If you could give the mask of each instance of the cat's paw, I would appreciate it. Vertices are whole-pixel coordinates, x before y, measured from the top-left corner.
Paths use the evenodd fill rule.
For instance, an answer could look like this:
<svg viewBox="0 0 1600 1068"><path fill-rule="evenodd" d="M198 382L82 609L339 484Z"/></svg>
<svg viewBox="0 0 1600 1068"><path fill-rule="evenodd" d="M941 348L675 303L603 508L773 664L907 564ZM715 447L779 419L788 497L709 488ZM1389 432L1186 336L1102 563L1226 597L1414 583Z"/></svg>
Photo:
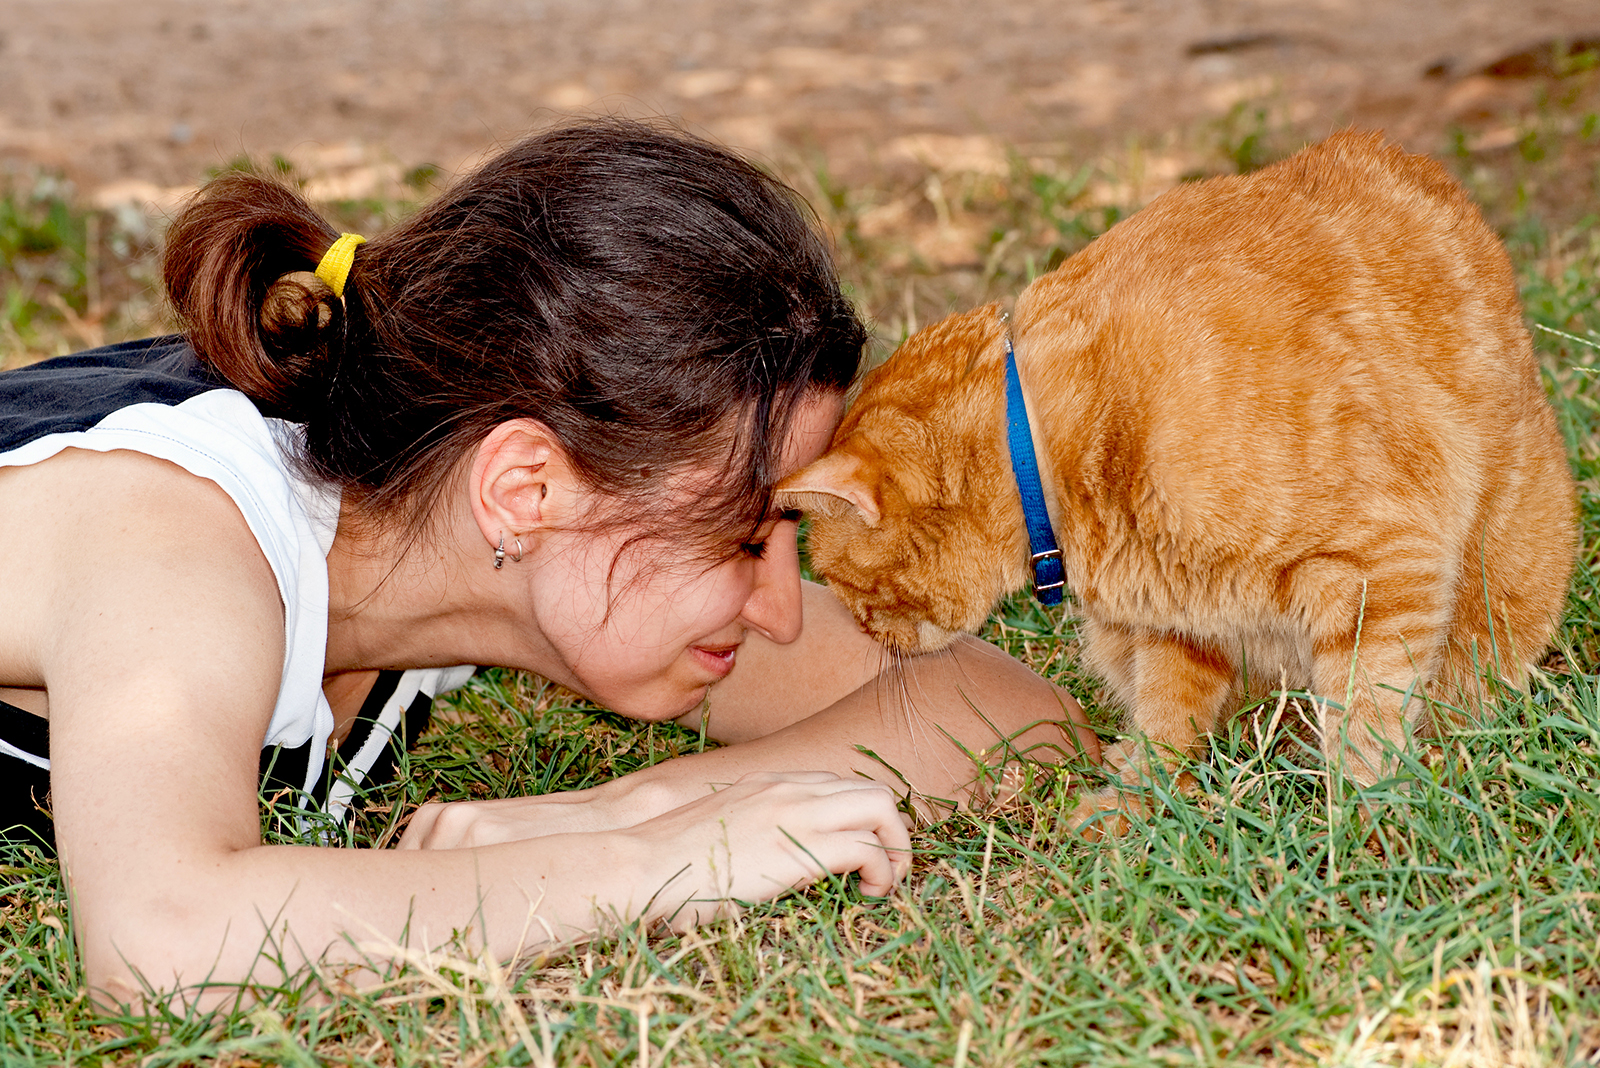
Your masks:
<svg viewBox="0 0 1600 1068"><path fill-rule="evenodd" d="M1108 837L1122 837L1131 830L1132 820L1147 815L1146 801L1137 794L1110 787L1081 797L1076 807L1067 819L1069 829L1088 841L1098 841Z"/></svg>
<svg viewBox="0 0 1600 1068"><path fill-rule="evenodd" d="M1110 785L1107 789L1138 792L1148 788L1162 776L1169 778L1176 775L1180 761L1175 758L1161 759L1155 755L1150 743L1142 738L1125 738L1106 748L1102 770Z"/></svg>
<svg viewBox="0 0 1600 1068"><path fill-rule="evenodd" d="M1118 781L1096 792L1083 795L1067 820L1069 828L1087 840L1096 841L1109 837L1122 837L1128 833L1134 821L1144 821L1157 814L1164 807L1158 791L1153 788L1150 772L1133 766L1124 770ZM1166 769L1166 779L1176 791L1185 794L1193 794L1199 784L1190 772Z"/></svg>

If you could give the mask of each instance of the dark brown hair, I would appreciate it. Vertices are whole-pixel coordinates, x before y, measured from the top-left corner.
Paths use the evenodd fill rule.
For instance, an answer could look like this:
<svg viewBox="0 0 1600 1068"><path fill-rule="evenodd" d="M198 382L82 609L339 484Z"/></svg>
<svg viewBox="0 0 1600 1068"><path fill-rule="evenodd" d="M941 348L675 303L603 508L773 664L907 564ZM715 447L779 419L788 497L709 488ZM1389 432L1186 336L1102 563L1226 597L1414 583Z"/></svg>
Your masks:
<svg viewBox="0 0 1600 1068"><path fill-rule="evenodd" d="M296 192L258 174L228 173L205 186L169 229L163 267L168 295L197 354L268 413L305 424L307 471L340 487L363 519L397 516L419 534L453 467L498 423L528 416L551 428L590 487L629 503L649 499L673 472L710 465L727 473L697 506L659 523L723 546L746 537L766 516L784 438L796 405L808 390L843 391L855 375L866 332L837 284L828 252L792 190L724 149L674 131L618 119L550 130L512 146L388 232L359 247L342 302L311 272L337 234Z"/></svg>

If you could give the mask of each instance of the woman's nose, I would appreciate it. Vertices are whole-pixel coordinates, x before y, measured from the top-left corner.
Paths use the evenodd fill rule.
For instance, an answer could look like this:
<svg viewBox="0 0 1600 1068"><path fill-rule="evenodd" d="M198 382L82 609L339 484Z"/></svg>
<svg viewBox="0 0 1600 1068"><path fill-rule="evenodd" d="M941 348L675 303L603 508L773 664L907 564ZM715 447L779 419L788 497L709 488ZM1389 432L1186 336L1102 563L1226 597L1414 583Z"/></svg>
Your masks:
<svg viewBox="0 0 1600 1068"><path fill-rule="evenodd" d="M765 554L755 562L752 589L741 614L746 624L777 644L787 644L799 638L802 623L801 586L797 541L798 523L791 521L779 522L767 540Z"/></svg>

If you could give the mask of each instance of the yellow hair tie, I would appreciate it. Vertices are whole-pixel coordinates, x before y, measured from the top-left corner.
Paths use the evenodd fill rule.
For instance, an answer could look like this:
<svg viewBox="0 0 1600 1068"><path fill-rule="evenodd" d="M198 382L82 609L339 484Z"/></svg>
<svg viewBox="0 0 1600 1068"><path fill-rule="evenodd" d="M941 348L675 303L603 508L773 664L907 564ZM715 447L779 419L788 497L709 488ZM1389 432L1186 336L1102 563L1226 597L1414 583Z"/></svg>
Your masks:
<svg viewBox="0 0 1600 1068"><path fill-rule="evenodd" d="M367 241L362 235L351 233L342 233L323 256L315 271L316 276L326 283L336 296L342 298L347 278L353 264L355 247Z"/></svg>

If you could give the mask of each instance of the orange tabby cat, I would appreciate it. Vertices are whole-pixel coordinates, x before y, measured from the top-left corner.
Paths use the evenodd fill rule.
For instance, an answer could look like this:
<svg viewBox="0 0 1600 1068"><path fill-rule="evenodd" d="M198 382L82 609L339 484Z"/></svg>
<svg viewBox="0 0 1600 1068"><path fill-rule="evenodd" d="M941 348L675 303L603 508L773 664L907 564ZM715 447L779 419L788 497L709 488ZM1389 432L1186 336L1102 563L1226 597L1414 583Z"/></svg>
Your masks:
<svg viewBox="0 0 1600 1068"><path fill-rule="evenodd" d="M1440 165L1385 144L1380 135L1344 132L1258 173L1179 186L1023 290L1010 325L1051 520L1083 619L1083 656L1131 712L1132 727L1175 763L1245 700L1280 687L1312 690L1333 710L1322 746L1357 781L1370 784L1393 767L1386 754L1422 716L1421 692L1461 711L1477 708L1486 674L1518 686L1551 637L1562 607L1575 547L1574 488L1501 245ZM918 333L868 379L825 456L781 486L789 502L812 511L812 562L865 627L884 644L909 653L933 651L982 624L1000 597L1029 583L1029 543L1006 445L1004 322L996 305L953 316ZM1128 783L1138 782L1145 746L1136 736L1107 751L1108 764ZM1077 819L1131 803L1109 790L1081 805Z"/></svg>

